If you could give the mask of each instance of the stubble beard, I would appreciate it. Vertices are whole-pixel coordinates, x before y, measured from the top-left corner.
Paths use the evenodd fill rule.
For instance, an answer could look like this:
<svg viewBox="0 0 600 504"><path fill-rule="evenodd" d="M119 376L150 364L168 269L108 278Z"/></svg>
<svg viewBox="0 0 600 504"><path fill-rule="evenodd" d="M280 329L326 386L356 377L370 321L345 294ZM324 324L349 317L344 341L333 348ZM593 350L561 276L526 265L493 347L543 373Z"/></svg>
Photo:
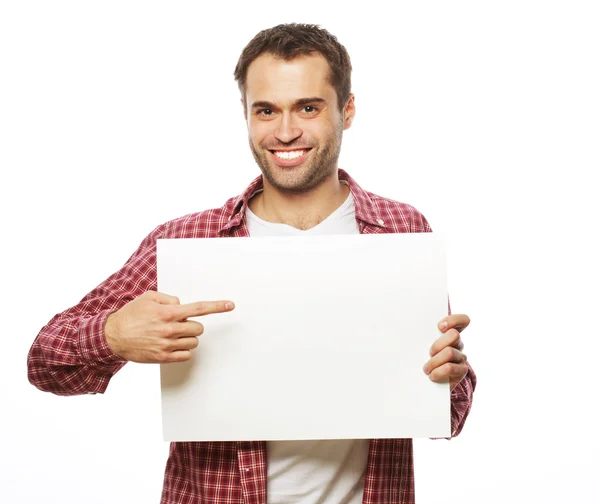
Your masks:
<svg viewBox="0 0 600 504"><path fill-rule="evenodd" d="M250 137L249 142L252 153L265 179L278 191L297 194L305 193L312 190L336 172L338 160L341 149L343 126L340 124L326 143L320 148L313 147L310 154L311 159L306 162L300 167L293 167L288 169L276 166L270 157L270 152L263 148L256 148ZM293 148L293 144L286 144L286 148Z"/></svg>

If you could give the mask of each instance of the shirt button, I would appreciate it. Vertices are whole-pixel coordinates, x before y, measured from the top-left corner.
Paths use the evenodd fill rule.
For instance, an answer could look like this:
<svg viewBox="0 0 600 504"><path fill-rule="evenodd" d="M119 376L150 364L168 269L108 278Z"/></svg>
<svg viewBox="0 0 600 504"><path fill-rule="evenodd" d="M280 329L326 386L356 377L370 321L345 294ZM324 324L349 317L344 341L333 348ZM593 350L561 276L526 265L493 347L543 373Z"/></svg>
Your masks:
<svg viewBox="0 0 600 504"><path fill-rule="evenodd" d="M384 221L382 219L378 219L378 221L377 221L379 225L383 226L384 225Z"/></svg>

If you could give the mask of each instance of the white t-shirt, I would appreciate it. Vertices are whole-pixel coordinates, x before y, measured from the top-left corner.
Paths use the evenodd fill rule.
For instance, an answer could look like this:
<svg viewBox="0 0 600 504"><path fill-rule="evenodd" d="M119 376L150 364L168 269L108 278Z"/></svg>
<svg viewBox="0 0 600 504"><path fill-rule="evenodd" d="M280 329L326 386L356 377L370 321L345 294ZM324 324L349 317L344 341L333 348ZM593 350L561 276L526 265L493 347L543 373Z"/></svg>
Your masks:
<svg viewBox="0 0 600 504"><path fill-rule="evenodd" d="M311 440L307 441L267 441L268 478L267 483L267 500L269 504L358 504L362 502L369 446L369 440ZM326 219L311 229L304 231L285 224L267 222L259 218L248 208L246 214L247 226L251 237L337 234L360 234L356 220L354 202L351 193L344 203ZM361 406L357 399L357 408Z"/></svg>

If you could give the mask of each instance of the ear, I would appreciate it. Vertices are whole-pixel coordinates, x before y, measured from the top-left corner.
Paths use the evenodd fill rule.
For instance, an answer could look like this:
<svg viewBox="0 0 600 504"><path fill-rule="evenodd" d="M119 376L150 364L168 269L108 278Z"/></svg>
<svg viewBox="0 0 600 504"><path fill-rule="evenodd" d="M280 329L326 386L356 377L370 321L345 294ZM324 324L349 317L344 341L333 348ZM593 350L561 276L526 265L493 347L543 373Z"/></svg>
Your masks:
<svg viewBox="0 0 600 504"><path fill-rule="evenodd" d="M344 130L348 129L351 125L355 115L356 110L355 107L355 96L351 92L344 108Z"/></svg>
<svg viewBox="0 0 600 504"><path fill-rule="evenodd" d="M247 123L247 112L245 103L243 98L240 98L240 102L241 102L243 108L244 118Z"/></svg>

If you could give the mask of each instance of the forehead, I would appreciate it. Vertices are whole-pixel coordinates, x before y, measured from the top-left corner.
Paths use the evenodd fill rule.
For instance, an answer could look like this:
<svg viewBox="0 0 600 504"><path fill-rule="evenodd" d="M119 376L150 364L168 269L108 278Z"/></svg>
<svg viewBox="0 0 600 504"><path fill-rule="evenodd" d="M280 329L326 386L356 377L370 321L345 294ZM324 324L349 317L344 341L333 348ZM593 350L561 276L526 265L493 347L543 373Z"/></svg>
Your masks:
<svg viewBox="0 0 600 504"><path fill-rule="evenodd" d="M305 97L320 96L328 100L335 98L335 91L329 81L330 69L326 59L320 54L316 53L309 55L302 55L288 61L276 58L269 54L263 54L251 63L248 69L246 81L246 92L248 104L258 100L265 100L277 103L296 100Z"/></svg>

